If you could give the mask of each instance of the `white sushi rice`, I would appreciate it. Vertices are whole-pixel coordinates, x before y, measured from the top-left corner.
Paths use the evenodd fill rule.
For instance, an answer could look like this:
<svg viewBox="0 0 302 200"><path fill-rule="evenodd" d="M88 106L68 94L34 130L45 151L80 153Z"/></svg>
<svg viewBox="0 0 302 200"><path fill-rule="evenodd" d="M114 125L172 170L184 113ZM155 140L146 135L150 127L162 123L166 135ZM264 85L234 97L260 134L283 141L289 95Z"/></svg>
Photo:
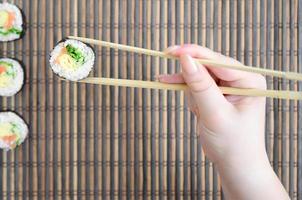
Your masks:
<svg viewBox="0 0 302 200"><path fill-rule="evenodd" d="M24 143L23 142L27 136L29 131L27 126L23 119L16 114L12 112L3 112L1 113L0 114L0 123L12 123L10 122L17 124L21 132L20 135L20 143ZM7 151L11 149L11 145L15 143L17 141L12 142L12 144L8 144L0 139L0 148L5 150Z"/></svg>
<svg viewBox="0 0 302 200"><path fill-rule="evenodd" d="M22 15L20 10L16 5L5 2L6 3L0 3L0 11L7 11L15 13L16 16L13 25L13 27L19 30L23 31L23 26L22 28L23 22ZM7 41L12 41L20 38L20 35L15 33L12 33L5 36L4 35L0 35L0 41L6 42Z"/></svg>
<svg viewBox="0 0 302 200"><path fill-rule="evenodd" d="M19 62L15 60L7 58L2 58L0 61L2 61L10 63L13 65L13 68L16 73L16 75L12 81L8 86L4 87L0 87L0 96L12 96L19 92L21 89L23 85L24 79L24 72Z"/></svg>
<svg viewBox="0 0 302 200"><path fill-rule="evenodd" d="M59 43L56 47L55 47L51 53L50 58L50 64L53 71L60 76L69 80L73 81L77 81L81 79L86 78L89 74L93 67L95 59L95 55L93 51L90 47L83 43L79 41L75 40L67 40L64 42ZM64 48L68 45L71 45L77 49L81 51L85 59L83 64L82 65L77 67L78 68L74 70L72 69L68 69L61 66L56 62L57 58L60 54L63 48Z"/></svg>

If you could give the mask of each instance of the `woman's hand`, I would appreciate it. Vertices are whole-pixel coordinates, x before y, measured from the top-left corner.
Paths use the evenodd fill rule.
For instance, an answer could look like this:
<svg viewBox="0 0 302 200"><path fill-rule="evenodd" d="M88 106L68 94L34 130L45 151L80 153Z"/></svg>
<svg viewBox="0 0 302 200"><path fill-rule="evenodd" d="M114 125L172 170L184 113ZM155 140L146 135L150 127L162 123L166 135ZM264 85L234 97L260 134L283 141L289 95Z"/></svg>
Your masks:
<svg viewBox="0 0 302 200"><path fill-rule="evenodd" d="M182 66L182 73L170 75L159 75L159 81L166 83L186 83L189 87L187 94L190 109L196 114L198 121L198 129L202 146L205 153L214 164L216 164L220 175L222 179L222 185L227 197L234 199L276 199L276 197L280 197L284 199L288 198L287 194L280 183L269 164L265 149L265 139L264 135L265 117L265 98L261 97L250 97L223 95L217 86L222 86L244 88L249 88L266 89L266 82L264 77L260 75L251 73L207 66L196 63L192 58L209 59L229 64L241 64L233 59L214 52L206 48L195 45L172 46L165 51L169 54L180 57L180 61ZM278 188L279 192L267 193L265 186ZM255 179L252 177L262 177L263 178Z"/></svg>
<svg viewBox="0 0 302 200"><path fill-rule="evenodd" d="M206 154L215 164L222 162L225 164L232 160L239 162L243 162L242 155L247 159L253 160L255 156L263 158L266 157L264 137L265 113L265 98L253 98L237 96L224 96L217 86L224 86L244 88L251 88L266 89L266 85L265 78L261 75L219 68L210 68L210 66L204 66L193 61L192 57L196 58L209 59L229 64L238 64L239 62L233 59L214 52L206 48L195 45L187 45L182 47L172 47L167 50L168 53L175 56L179 56L182 67L182 73L171 75L159 75L159 81L167 83L187 83L190 89L187 96L189 101L189 106L196 115L198 119L198 125L201 143Z"/></svg>

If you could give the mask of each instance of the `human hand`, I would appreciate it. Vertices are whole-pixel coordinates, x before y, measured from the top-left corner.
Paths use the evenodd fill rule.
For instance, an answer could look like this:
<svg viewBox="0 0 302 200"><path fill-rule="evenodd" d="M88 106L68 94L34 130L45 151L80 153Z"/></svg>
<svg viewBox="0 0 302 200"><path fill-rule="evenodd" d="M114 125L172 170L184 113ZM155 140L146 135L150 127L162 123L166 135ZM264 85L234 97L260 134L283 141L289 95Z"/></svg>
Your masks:
<svg viewBox="0 0 302 200"><path fill-rule="evenodd" d="M187 94L190 109L196 114L198 123L198 131L203 149L208 158L215 164L222 179L223 188L228 197L232 199L249 199L247 194L252 191L256 192L255 199L264 199L268 198L276 199L279 193L273 192L268 195L260 196L265 193L265 187L269 185L271 187L280 189L282 197L281 199L286 199L287 195L271 167L266 153L264 132L265 122L265 97L249 97L226 95L222 94L218 86L245 88L266 89L266 82L264 77L260 75L251 73L207 66L195 62L192 58L208 59L230 64L240 64L240 62L200 46L194 45L185 45L183 46L173 46L167 49L166 53L180 58L182 69L181 73L170 75L161 75L158 77L160 82L169 83L186 83L189 87ZM259 177L263 178L250 178L250 176Z"/></svg>
<svg viewBox="0 0 302 200"><path fill-rule="evenodd" d="M265 98L257 97L228 96L224 96L217 86L223 86L243 88L249 88L266 89L266 82L264 77L260 75L251 73L219 68L212 68L194 62L192 58L210 59L229 64L241 64L235 60L212 51L206 48L195 45L185 45L181 47L177 46L171 47L166 51L171 55L180 57L180 61L182 66L182 73L170 75L159 75L159 81L167 83L187 83L190 89L187 94L190 109L196 114L198 121L198 129L202 146L206 154L212 162L219 164L219 162L228 163L230 160L238 162L246 162L247 159L254 159L255 156L266 157L264 137L265 113Z"/></svg>

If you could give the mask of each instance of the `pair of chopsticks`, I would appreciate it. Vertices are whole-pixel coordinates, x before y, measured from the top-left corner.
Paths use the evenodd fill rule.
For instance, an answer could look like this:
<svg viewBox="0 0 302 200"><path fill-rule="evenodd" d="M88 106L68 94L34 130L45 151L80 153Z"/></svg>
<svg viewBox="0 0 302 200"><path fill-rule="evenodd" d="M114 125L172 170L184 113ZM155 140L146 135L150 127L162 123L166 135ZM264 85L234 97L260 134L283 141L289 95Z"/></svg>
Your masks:
<svg viewBox="0 0 302 200"><path fill-rule="evenodd" d="M169 84L157 82L149 81L130 80L124 79L103 78L99 77L89 77L78 82L86 83L116 86L134 87L139 88L161 89L170 90L186 90L188 85L184 84ZM212 60L200 59L195 59L196 62L207 65L211 67L217 67L238 70L266 75L288 79L302 81L302 74L298 73L290 72L276 71L268 69L258 68L250 66L240 65L229 65L224 63L220 63ZM258 96L276 98L283 99L302 100L302 92L290 91L268 90L250 89L242 88L220 87L223 94L237 95L246 96ZM160 51L153 50L130 46L114 43L92 39L82 37L70 36L67 38L78 40L87 43L116 49L135 53L142 54L164 58L177 60L179 57L172 56Z"/></svg>

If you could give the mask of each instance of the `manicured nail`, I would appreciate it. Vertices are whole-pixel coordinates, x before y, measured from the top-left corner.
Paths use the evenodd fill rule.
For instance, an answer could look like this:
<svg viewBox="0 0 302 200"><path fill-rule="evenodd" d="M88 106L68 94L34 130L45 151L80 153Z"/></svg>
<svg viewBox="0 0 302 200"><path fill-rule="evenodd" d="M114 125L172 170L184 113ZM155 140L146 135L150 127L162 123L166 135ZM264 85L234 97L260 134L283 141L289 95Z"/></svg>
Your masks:
<svg viewBox="0 0 302 200"><path fill-rule="evenodd" d="M182 68L185 73L190 74L196 73L198 71L198 67L195 62L191 56L184 54L186 55L182 55L181 58Z"/></svg>
<svg viewBox="0 0 302 200"><path fill-rule="evenodd" d="M174 46L171 46L163 51L165 52L163 53L170 54L174 54L172 53L181 47L177 45Z"/></svg>

